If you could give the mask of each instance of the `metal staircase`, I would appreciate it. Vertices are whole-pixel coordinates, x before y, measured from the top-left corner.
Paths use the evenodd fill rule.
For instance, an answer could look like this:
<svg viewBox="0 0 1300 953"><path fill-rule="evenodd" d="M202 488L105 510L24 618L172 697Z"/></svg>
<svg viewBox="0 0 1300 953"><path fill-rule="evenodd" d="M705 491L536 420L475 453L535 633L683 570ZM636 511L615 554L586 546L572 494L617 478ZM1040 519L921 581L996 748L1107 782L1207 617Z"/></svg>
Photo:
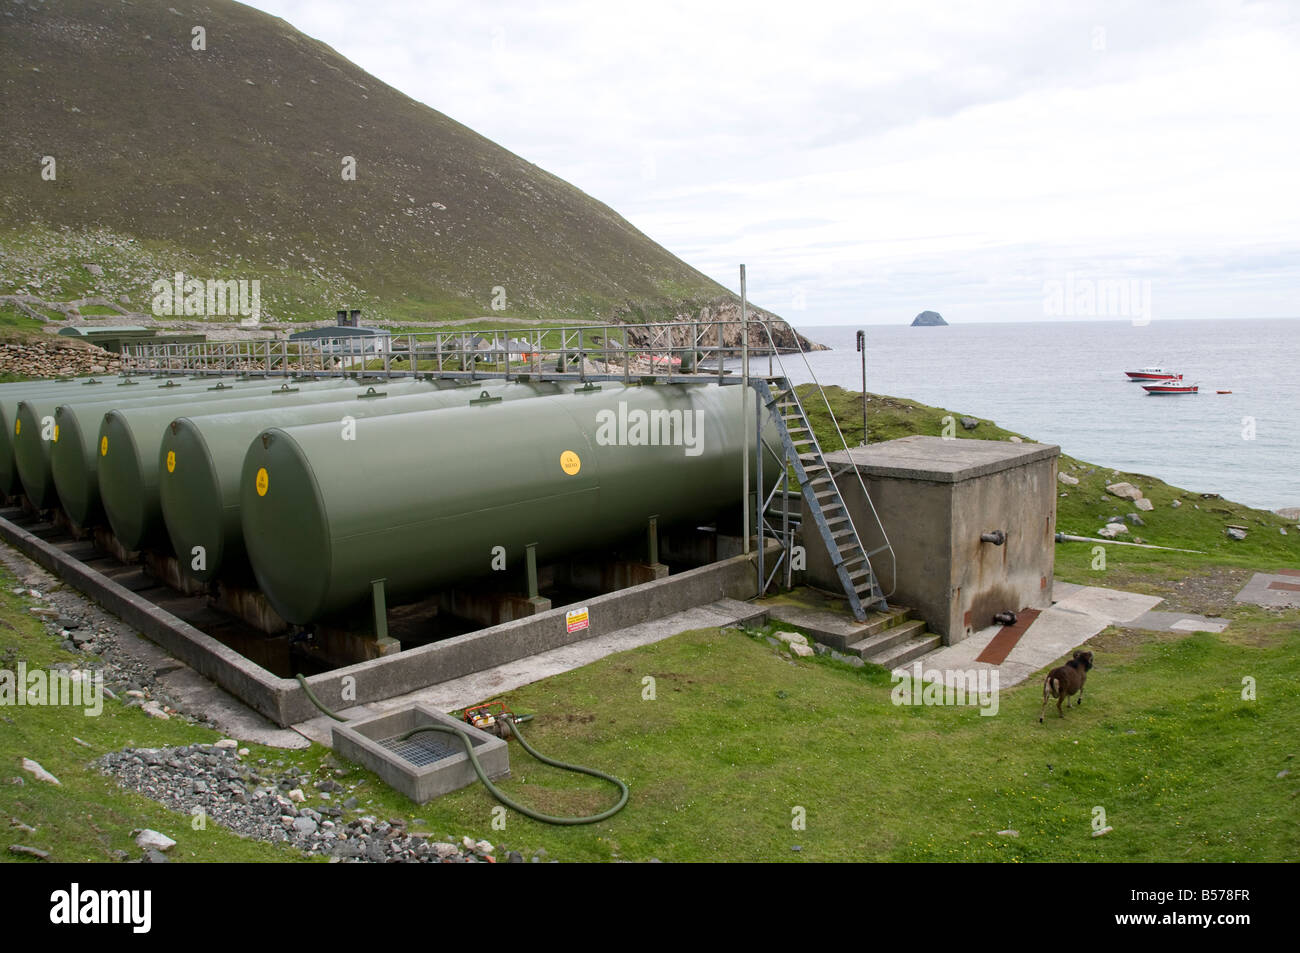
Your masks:
<svg viewBox="0 0 1300 953"><path fill-rule="evenodd" d="M800 489L803 502L799 521L792 528L784 479L763 500L759 523L762 535L788 543L804 520L809 518L816 527L831 558L855 618L862 622L871 608L888 609L886 597L870 564L870 557L889 548L888 543L871 553L866 551L797 394L786 377L751 378L751 384L777 424L788 469L792 468ZM766 582L784 565L789 574L791 567L788 547ZM782 494L780 507L774 510L772 505L778 492ZM773 523L778 517L782 520L780 530Z"/></svg>

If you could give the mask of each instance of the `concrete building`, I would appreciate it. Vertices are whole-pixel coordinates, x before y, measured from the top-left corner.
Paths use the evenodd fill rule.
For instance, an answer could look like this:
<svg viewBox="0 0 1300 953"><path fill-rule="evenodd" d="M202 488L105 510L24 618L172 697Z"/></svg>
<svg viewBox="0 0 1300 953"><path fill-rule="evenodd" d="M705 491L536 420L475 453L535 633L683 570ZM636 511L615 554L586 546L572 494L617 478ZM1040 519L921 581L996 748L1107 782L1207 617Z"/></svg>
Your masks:
<svg viewBox="0 0 1300 953"><path fill-rule="evenodd" d="M871 560L886 592L897 577L892 601L914 609L948 645L992 624L995 613L1051 606L1059 446L1044 444L913 436L826 455L833 474L868 553L883 544L861 489L864 484L894 551L896 565L891 567L887 551ZM818 534L805 532L803 542L807 552L807 582L838 592L840 583Z"/></svg>

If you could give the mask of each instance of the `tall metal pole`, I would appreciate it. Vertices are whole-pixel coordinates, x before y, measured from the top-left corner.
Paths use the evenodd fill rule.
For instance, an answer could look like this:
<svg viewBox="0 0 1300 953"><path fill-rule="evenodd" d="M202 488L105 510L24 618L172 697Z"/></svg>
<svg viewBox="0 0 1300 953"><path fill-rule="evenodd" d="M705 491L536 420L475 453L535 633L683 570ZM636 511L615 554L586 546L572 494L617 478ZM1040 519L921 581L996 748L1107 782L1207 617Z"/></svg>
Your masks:
<svg viewBox="0 0 1300 953"><path fill-rule="evenodd" d="M742 419L748 428L749 371L746 283L746 265L740 264L741 329L742 383ZM750 550L749 537L749 514L748 510L749 492L749 462L747 441L742 441L742 529L743 553L748 554Z"/></svg>
<svg viewBox="0 0 1300 953"><path fill-rule="evenodd" d="M856 334L857 350L861 353L862 375L862 424L863 428L862 445L867 446L867 402L866 379L866 358L865 331L859 329Z"/></svg>

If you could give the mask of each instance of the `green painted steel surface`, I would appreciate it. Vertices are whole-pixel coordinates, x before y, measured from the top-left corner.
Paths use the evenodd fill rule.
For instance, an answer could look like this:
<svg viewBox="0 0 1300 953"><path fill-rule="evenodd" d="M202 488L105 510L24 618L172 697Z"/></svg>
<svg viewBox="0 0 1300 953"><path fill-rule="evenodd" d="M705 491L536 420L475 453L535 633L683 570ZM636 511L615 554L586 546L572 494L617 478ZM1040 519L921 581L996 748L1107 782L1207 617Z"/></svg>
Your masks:
<svg viewBox="0 0 1300 953"><path fill-rule="evenodd" d="M67 403L57 407L53 415L58 428L58 438L50 448L50 465L59 504L75 524L83 527L95 524L103 516L98 487L98 447L100 426L106 410L102 404ZM353 381L288 382L277 385L267 379L255 386L205 402L204 410L252 409L266 404L269 398L276 403L294 404L319 399L339 399L339 395L317 396L330 391L347 391L358 387ZM153 408L151 413L158 418L157 428L160 433L178 411L175 407Z"/></svg>
<svg viewBox="0 0 1300 953"><path fill-rule="evenodd" d="M709 517L740 502L742 449L752 445L753 417L742 412L742 385L688 385L631 387L607 384L600 390L531 400L377 418L358 430L356 442L342 442L336 423L267 430L251 443L241 472L241 517L245 543L259 585L278 614L300 625L358 606L370 597L372 580L383 579L392 598L416 597L442 585L490 574L495 547L503 547L511 569L521 566L528 544L536 543L539 559L605 546L643 530L653 515L664 525ZM765 456L767 485L779 476L780 466ZM675 417L677 441L662 425Z"/></svg>
<svg viewBox="0 0 1300 953"><path fill-rule="evenodd" d="M191 404L224 397L251 389L254 385L265 386L264 382L238 381L190 382L186 381L135 381L119 383L104 389L97 389L84 400L63 395L46 395L34 396L19 403L13 442L15 465L25 493L32 504L42 508L54 505L57 501L50 460L51 450L59 435L54 414L60 404L73 403L106 411L113 408L154 405L179 409Z"/></svg>
<svg viewBox="0 0 1300 953"><path fill-rule="evenodd" d="M405 395L385 385L388 397L356 399L348 403L261 413L222 413L178 419L165 431L159 451L161 507L169 536L187 574L203 582L211 581L223 567L245 562L240 512L240 473L250 443L265 429L332 422L342 435L345 417L354 420L358 441L365 426L359 421L372 417L464 406L486 394L489 399L507 401L555 395L573 390L573 384L486 382L431 394Z"/></svg>
<svg viewBox="0 0 1300 953"><path fill-rule="evenodd" d="M132 550L167 542L159 495L159 444L171 421L190 412L183 408L173 412L157 412L147 406L110 411L101 420L96 442L98 488L103 509L113 532L126 547ZM384 389L437 392L436 384L412 381L382 385ZM275 398L267 394L268 413ZM267 381L257 381L262 388L266 387Z"/></svg>
<svg viewBox="0 0 1300 953"><path fill-rule="evenodd" d="M115 386L116 380L100 378L66 382L44 381L20 382L0 385L0 493L11 495L22 490L14 455L13 440L19 403L30 397L38 397L58 393L66 393L72 396L80 396L92 390Z"/></svg>

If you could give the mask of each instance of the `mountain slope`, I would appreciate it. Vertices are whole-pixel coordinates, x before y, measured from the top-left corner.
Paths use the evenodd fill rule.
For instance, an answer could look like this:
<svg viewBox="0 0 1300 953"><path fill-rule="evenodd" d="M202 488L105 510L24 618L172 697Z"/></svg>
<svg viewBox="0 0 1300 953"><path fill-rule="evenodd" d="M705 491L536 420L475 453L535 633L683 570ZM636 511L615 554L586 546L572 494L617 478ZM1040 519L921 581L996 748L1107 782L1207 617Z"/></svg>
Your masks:
<svg viewBox="0 0 1300 953"><path fill-rule="evenodd" d="M281 20L228 0L152 2L27 1L7 4L0 22L0 170L0 242L20 243L30 230L49 228L47 245L105 228L116 246L139 242L143 257L129 295L138 306L146 300L149 282L181 267L200 278L262 278L264 308L272 318L318 318L351 303L390 320L440 320L493 313L514 317L602 318L623 310L664 317L730 296L723 288L643 235L608 207L452 120L387 86ZM13 292L34 276L0 266L0 292ZM206 29L206 50L191 49L194 26ZM55 158L55 181L41 178L44 156ZM343 178L345 157L356 158L355 181ZM505 309L491 308L496 287L505 288ZM84 282L77 291L121 291ZM364 299L339 300L350 289Z"/></svg>

